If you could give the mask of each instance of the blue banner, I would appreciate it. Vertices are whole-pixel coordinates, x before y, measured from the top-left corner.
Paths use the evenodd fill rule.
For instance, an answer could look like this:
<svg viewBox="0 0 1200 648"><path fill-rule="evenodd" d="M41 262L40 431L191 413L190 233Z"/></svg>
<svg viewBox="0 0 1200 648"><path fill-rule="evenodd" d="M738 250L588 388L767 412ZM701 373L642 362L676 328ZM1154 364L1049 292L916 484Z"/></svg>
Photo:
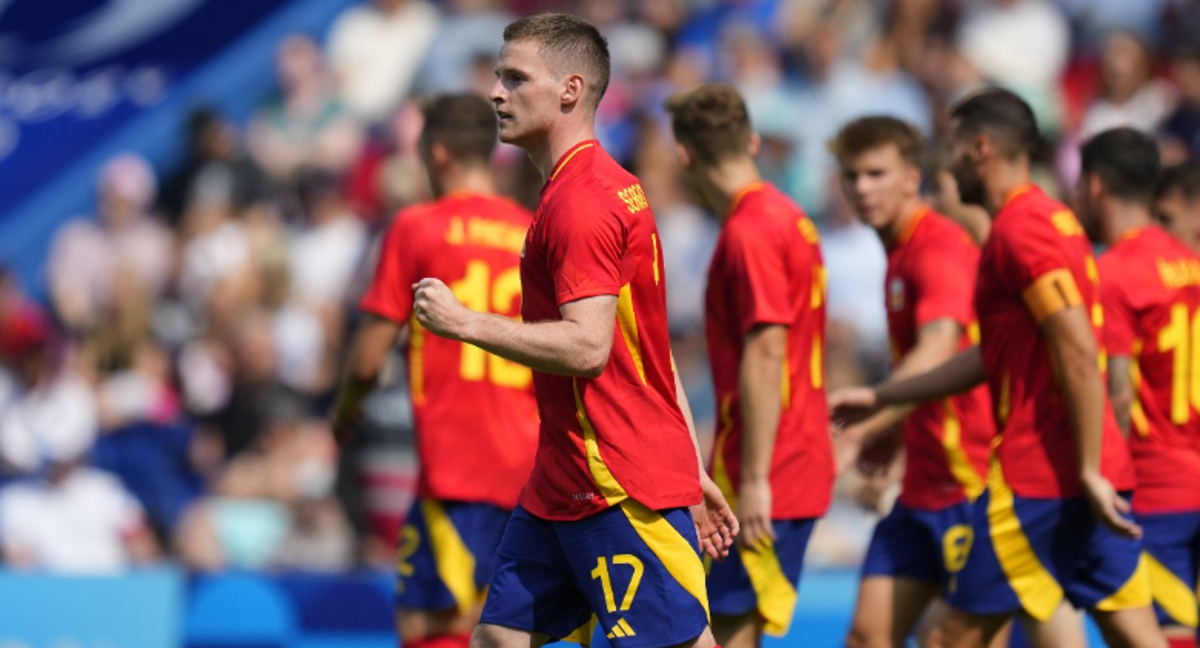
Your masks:
<svg viewBox="0 0 1200 648"><path fill-rule="evenodd" d="M160 170L170 168L180 157L186 113L199 104L213 105L238 120L274 91L274 49L287 34L301 30L319 36L338 13L354 0L54 0L51 11L46 0L0 0L0 263L14 266L28 287L41 290L38 272L54 230L68 218L92 211L96 172L107 157L128 149L148 157Z"/></svg>

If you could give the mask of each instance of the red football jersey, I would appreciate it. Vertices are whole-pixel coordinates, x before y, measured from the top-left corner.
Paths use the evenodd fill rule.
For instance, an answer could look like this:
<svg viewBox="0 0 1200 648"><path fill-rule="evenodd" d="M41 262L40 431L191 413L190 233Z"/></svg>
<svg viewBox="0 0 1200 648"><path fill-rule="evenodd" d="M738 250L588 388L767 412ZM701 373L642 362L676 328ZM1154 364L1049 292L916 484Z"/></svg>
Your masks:
<svg viewBox="0 0 1200 648"><path fill-rule="evenodd" d="M992 393L998 436L996 451L1003 474L1016 494L1031 498L1058 498L1081 496L1076 448L1067 404L1039 324L1065 306L1079 304L1090 312L1099 350L1102 374L1106 358L1100 335L1104 317L1099 294L1099 275L1088 240L1071 210L1028 184L1013 191L995 217L991 234L982 249L975 303L981 326L981 345L988 383ZM1119 491L1134 488L1134 474L1127 447L1105 397L1101 471Z"/></svg>
<svg viewBox="0 0 1200 648"><path fill-rule="evenodd" d="M1137 477L1137 487L1133 503L1138 513L1162 513L1200 510L1200 487L1195 483L1200 470L1200 384L1194 363L1200 346L1200 259L1178 240L1155 226L1128 232L1100 258L1101 293L1105 314L1105 341L1110 354L1130 357L1135 399L1131 409L1131 431L1129 441Z"/></svg>
<svg viewBox="0 0 1200 648"><path fill-rule="evenodd" d="M915 347L920 329L931 322L948 318L963 328L960 351L978 342L978 325L973 304L979 250L962 228L924 206L920 206L888 253L888 267L885 281L889 334L894 359L897 363ZM917 407L901 426L907 461L899 502L908 507L929 510L940 509L978 496L984 489L988 456L995 431L988 388L982 385L966 393Z"/></svg>
<svg viewBox="0 0 1200 648"><path fill-rule="evenodd" d="M825 327L825 278L817 231L802 209L771 185L759 182L746 187L733 198L710 264L706 294L706 334L719 420L711 473L733 503L740 487L743 450L743 433L738 381L746 336L756 325L771 324L787 326L785 366L780 378L782 409L772 454L769 478L772 491L772 518L795 519L823 516L831 501L834 470L824 385L823 350Z"/></svg>
<svg viewBox="0 0 1200 648"><path fill-rule="evenodd" d="M372 282L360 303L361 309L397 322L409 322L408 366L420 469L417 495L441 499L491 503L511 509L533 464L537 434L537 415L530 370L475 347L429 334L412 316L412 284L427 276L443 279L469 308L517 317L521 295L519 253L532 217L527 210L504 198L461 194L401 211L386 235Z"/></svg>
<svg viewBox="0 0 1200 648"><path fill-rule="evenodd" d="M520 505L538 517L553 520L574 520L590 516L628 497L654 510L694 505L701 500L696 450L677 401L667 326L664 269L655 221L638 179L619 166L593 139L576 145L558 161L544 188L525 245L521 267L523 318L531 322L561 319L560 306L579 299L607 295L619 297L609 362L599 377L592 379L533 372L542 427L534 470L520 497Z"/></svg>

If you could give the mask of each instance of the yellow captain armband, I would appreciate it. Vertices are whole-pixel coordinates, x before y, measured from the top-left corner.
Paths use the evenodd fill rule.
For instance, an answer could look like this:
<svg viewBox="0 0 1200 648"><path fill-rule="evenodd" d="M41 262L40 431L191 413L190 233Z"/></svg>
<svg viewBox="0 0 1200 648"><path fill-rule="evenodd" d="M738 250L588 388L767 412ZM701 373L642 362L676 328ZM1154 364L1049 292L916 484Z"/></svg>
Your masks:
<svg viewBox="0 0 1200 648"><path fill-rule="evenodd" d="M1022 296L1029 310L1039 325L1058 311L1074 306L1083 304L1083 299L1072 274L1066 269L1060 268L1044 274L1037 279L1023 292Z"/></svg>

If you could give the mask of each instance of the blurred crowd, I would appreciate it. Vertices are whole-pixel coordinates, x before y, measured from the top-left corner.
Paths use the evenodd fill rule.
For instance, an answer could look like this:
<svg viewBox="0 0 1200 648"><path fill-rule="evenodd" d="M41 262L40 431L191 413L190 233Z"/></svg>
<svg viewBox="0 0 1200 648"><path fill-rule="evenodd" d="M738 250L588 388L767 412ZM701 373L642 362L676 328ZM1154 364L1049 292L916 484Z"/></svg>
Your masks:
<svg viewBox="0 0 1200 648"><path fill-rule="evenodd" d="M392 357L386 388L368 403L368 423L356 446L339 453L325 423L344 345L357 320L356 301L372 268L377 236L398 209L431 198L416 150L422 100L438 92L488 92L504 25L517 16L544 10L571 11L597 25L609 40L615 74L599 113L602 144L641 179L662 233L675 357L702 428L711 429L714 408L703 341L702 290L718 223L696 203L678 174L663 104L667 95L706 80L730 81L743 93L764 144L759 163L766 177L799 201L820 226L829 282L828 386L873 382L886 375L888 354L883 306L884 250L841 199L828 140L847 119L882 112L914 122L935 142L949 104L973 89L995 83L1017 91L1034 106L1046 137L1037 172L1047 190L1062 196L1078 174L1077 144L1092 134L1123 123L1159 134L1167 163L1200 158L1200 2L1175 0L366 0L342 13L324 34L292 34L277 45L277 88L262 88L262 106L247 123L233 123L216 108L197 106L178 138L185 160L176 168L152 168L133 152L112 158L96 179L94 211L60 228L46 261L47 301L23 295L15 278L0 271L0 547L7 564L93 572L169 558L195 569L252 568L344 569L364 563L387 565L415 478L402 361ZM848 565L859 558L875 515L887 508L894 474L845 476L836 505L809 550L817 562ZM501 146L494 169L503 190L531 207L542 179L518 149ZM929 197L947 212L957 207L939 185L936 149L930 146Z"/></svg>

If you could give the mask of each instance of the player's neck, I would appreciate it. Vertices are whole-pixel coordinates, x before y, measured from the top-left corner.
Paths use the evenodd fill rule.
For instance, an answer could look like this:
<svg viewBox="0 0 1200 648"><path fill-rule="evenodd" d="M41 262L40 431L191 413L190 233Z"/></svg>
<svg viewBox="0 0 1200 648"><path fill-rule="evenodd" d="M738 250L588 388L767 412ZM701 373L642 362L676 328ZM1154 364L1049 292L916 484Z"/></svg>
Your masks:
<svg viewBox="0 0 1200 648"><path fill-rule="evenodd" d="M594 124L594 117L589 117L583 122L564 119L560 121L555 130L548 135L542 144L528 150L531 159L540 172L544 180L549 180L560 160L574 147L584 141L596 139Z"/></svg>
<svg viewBox="0 0 1200 648"><path fill-rule="evenodd" d="M1145 205L1134 202L1109 199L1103 207L1103 218L1106 244L1111 245L1131 231L1150 226L1153 222L1150 211Z"/></svg>
<svg viewBox="0 0 1200 648"><path fill-rule="evenodd" d="M485 165L478 164L452 165L441 172L436 183L435 192L438 198L458 194L466 194L488 196L497 194L496 187L489 168Z"/></svg>
<svg viewBox="0 0 1200 648"><path fill-rule="evenodd" d="M994 218L996 214L1003 206L1013 190L1032 183L1031 174L1028 161L1020 159L1009 161L1005 160L997 161L985 179L985 207L989 214Z"/></svg>
<svg viewBox="0 0 1200 648"><path fill-rule="evenodd" d="M909 227L921 207L920 198L914 197L903 203L898 212L898 216L876 231L885 248L890 249L894 247L903 234Z"/></svg>
<svg viewBox="0 0 1200 648"><path fill-rule="evenodd" d="M700 188L703 199L722 223L727 220L734 205L734 200L739 194L752 185L762 181L761 176L752 158L746 157L722 161L716 165L707 167L702 172Z"/></svg>

